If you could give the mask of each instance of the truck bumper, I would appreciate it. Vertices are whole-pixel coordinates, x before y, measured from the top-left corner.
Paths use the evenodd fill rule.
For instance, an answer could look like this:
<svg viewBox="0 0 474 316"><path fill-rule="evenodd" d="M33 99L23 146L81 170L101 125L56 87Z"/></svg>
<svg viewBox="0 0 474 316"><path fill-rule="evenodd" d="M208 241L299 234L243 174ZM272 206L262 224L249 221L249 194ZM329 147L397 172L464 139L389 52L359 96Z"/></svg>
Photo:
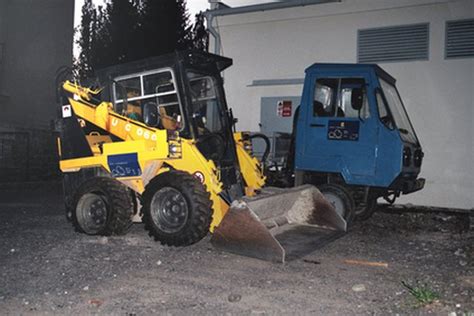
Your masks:
<svg viewBox="0 0 474 316"><path fill-rule="evenodd" d="M403 184L402 194L407 194L415 192L420 190L424 187L425 183L425 179L423 178L418 178L418 179L410 181L405 181Z"/></svg>

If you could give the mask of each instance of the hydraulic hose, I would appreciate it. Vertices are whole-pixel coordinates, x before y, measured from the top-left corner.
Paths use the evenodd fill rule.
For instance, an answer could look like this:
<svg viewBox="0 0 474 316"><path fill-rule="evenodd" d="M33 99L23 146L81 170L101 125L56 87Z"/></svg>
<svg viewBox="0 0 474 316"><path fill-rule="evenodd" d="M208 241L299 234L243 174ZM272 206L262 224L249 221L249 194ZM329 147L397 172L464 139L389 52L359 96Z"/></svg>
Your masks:
<svg viewBox="0 0 474 316"><path fill-rule="evenodd" d="M262 156L262 157L261 161L264 165L266 161L270 152L271 144L269 138L265 135L261 133L256 133L249 136L250 141L251 140L255 138L259 138L263 139L266 145L264 152L264 153Z"/></svg>

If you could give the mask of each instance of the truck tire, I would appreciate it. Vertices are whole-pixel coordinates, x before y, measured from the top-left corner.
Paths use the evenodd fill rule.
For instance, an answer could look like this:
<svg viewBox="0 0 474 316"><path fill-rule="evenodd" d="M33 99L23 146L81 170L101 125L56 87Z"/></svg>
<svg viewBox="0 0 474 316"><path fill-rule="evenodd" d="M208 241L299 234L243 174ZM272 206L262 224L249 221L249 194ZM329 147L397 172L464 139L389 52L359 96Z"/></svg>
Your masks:
<svg viewBox="0 0 474 316"><path fill-rule="evenodd" d="M153 237L158 241L165 245L172 246L185 246L193 244L199 241L207 235L212 218L212 202L210 199L210 194L202 183L190 174L180 171L171 171L162 174L152 179L145 189L143 196L143 206L142 210L145 229L149 231L149 235Z"/></svg>
<svg viewBox="0 0 474 316"><path fill-rule="evenodd" d="M317 187L320 191L325 197L335 208L337 213L338 213L343 217L346 222L348 226L352 223L355 215L355 204L351 194L346 188L340 185L334 184L325 184Z"/></svg>
<svg viewBox="0 0 474 316"><path fill-rule="evenodd" d="M376 197L372 197L368 196L367 203L363 205L357 205L355 210L355 214L356 220L366 220L370 218L372 216L376 209L377 205L377 199Z"/></svg>
<svg viewBox="0 0 474 316"><path fill-rule="evenodd" d="M74 195L73 202L73 207L71 219L74 226L77 231L90 235L101 235L105 236L114 235L123 235L127 233L131 227L133 223L132 219L134 211L132 196L129 189L116 180L111 178L101 177L95 177L87 180L79 186Z"/></svg>

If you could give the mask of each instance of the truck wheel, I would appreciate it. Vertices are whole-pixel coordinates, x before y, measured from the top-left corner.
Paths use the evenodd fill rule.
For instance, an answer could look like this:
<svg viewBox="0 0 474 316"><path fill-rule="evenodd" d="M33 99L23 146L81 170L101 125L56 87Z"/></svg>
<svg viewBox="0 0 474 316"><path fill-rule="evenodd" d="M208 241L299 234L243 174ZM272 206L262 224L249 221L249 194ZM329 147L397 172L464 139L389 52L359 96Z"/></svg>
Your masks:
<svg viewBox="0 0 474 316"><path fill-rule="evenodd" d="M318 187L320 191L325 197L335 208L337 213L341 215L345 220L348 226L350 225L354 218L355 212L354 213L355 206L354 201L350 193L347 189L340 185L334 184L325 184Z"/></svg>
<svg viewBox="0 0 474 316"><path fill-rule="evenodd" d="M149 235L154 237L158 241L165 245L172 246L185 246L193 244L199 241L207 235L212 218L212 203L210 199L210 195L206 190L205 186L190 174L180 171L170 171L155 177L146 187L143 197L143 221L145 224L145 229L149 231Z"/></svg>
<svg viewBox="0 0 474 316"><path fill-rule="evenodd" d="M72 214L72 222L77 231L91 235L122 235L126 234L132 225L133 209L133 202L129 189L113 178L97 177L86 180L77 190L74 196L74 200Z"/></svg>
<svg viewBox="0 0 474 316"><path fill-rule="evenodd" d="M377 198L375 197L371 197L369 196L367 200L366 204L356 206L355 212L355 216L357 220L366 220L370 218L372 216L376 209L377 203Z"/></svg>

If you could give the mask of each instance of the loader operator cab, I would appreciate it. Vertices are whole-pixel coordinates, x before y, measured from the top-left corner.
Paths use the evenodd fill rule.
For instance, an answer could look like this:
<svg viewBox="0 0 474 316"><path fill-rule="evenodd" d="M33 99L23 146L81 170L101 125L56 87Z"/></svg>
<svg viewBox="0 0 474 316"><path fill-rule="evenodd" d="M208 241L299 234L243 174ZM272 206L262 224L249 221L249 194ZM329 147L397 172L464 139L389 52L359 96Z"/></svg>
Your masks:
<svg viewBox="0 0 474 316"><path fill-rule="evenodd" d="M110 96L113 101L115 111L132 119L137 119L149 126L179 132L181 137L196 140L196 144L201 153L208 159L213 161L220 169L222 181L229 201L242 196L244 192L244 186L238 170L237 158L229 114L226 103L220 72L232 64L232 60L224 57L204 53L187 51L111 67L99 72L99 80L111 82L110 89Z"/></svg>

